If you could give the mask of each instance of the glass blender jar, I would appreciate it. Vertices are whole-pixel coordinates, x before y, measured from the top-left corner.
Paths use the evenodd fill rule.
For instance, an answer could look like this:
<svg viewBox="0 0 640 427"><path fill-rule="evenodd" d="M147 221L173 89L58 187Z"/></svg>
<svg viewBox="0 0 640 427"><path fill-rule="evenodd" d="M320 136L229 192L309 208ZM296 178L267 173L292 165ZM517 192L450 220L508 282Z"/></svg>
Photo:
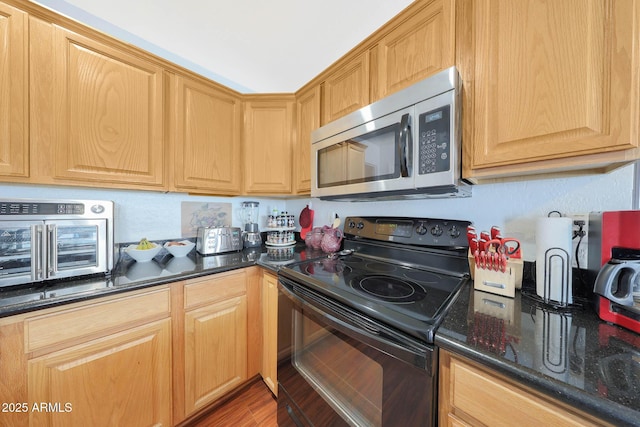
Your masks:
<svg viewBox="0 0 640 427"><path fill-rule="evenodd" d="M243 241L245 247L256 247L262 244L261 234L260 233L258 224L259 212L259 202L253 201L247 201L241 203L241 217L244 224Z"/></svg>

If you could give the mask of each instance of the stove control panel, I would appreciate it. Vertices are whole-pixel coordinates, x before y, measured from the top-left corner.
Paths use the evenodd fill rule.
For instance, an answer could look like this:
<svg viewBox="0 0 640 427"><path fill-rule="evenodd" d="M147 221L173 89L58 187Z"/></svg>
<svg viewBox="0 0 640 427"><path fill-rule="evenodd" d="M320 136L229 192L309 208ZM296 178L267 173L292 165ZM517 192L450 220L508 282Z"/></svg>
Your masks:
<svg viewBox="0 0 640 427"><path fill-rule="evenodd" d="M344 235L348 238L362 238L383 241L389 241L413 245L449 248L461 248L469 246L464 231L472 223L469 221L442 219L395 217L348 217L345 222L344 229Z"/></svg>

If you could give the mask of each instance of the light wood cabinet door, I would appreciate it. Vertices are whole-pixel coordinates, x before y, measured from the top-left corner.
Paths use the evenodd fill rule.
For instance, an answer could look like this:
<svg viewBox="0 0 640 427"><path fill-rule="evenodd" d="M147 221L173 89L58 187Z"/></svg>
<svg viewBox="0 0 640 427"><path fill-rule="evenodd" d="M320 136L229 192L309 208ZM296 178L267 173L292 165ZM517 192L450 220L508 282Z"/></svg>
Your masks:
<svg viewBox="0 0 640 427"><path fill-rule="evenodd" d="M483 425L490 426L510 426L514 425L535 427L542 426L589 426L604 425L597 420L584 413L520 386L492 371L441 349L439 365L439 418L445 426Z"/></svg>
<svg viewBox="0 0 640 427"><path fill-rule="evenodd" d="M247 379L247 307L246 294L185 312L184 325L185 359L185 407L187 416L209 404L239 385Z"/></svg>
<svg viewBox="0 0 640 427"><path fill-rule="evenodd" d="M322 125L326 124L343 116L364 107L370 103L369 84L370 79L369 72L369 57L368 52L363 52L358 55L337 66L336 70L331 70L322 84L323 89L322 96Z"/></svg>
<svg viewBox="0 0 640 427"><path fill-rule="evenodd" d="M26 13L8 5L0 2L0 175L14 177L29 177L28 100L28 39L27 35L28 23L28 17Z"/></svg>
<svg viewBox="0 0 640 427"><path fill-rule="evenodd" d="M455 31L454 0L436 0L416 2L407 18L386 34L382 38L372 49L373 56L378 59L374 63L372 59L372 67L376 67L377 90L376 97L371 102L389 95L425 78L430 75L454 65L455 59Z"/></svg>
<svg viewBox="0 0 640 427"><path fill-rule="evenodd" d="M54 125L53 142L53 154L55 161L53 172L55 178L80 181L85 185L96 185L123 184L128 187L159 188L164 186L164 164L165 155L163 111L163 68L127 52L107 45L56 26L51 26L50 34L53 38L52 67L54 104L51 112ZM43 43L46 41L33 39L31 43ZM51 141L39 141L44 144Z"/></svg>
<svg viewBox="0 0 640 427"><path fill-rule="evenodd" d="M276 276L265 272L263 276L263 298L262 303L263 345L262 365L261 374L264 381L276 397L278 393L277 382L277 357L278 299L278 281Z"/></svg>
<svg viewBox="0 0 640 427"><path fill-rule="evenodd" d="M172 110L171 121L173 143L174 175L174 185L179 190L226 195L238 195L241 191L241 161L240 157L242 122L242 107L240 96L231 91L178 75L174 79L171 106Z"/></svg>
<svg viewBox="0 0 640 427"><path fill-rule="evenodd" d="M295 100L294 95L253 95L246 98L244 109L244 136L243 147L244 193L249 194L292 194L292 159Z"/></svg>
<svg viewBox="0 0 640 427"><path fill-rule="evenodd" d="M463 139L472 152L464 172L465 177L529 173L542 170L577 169L604 159L588 155L637 148L640 115L640 2L632 0L558 0L551 2L540 0L505 1L484 0L466 4L472 11L460 16L472 16L472 41L459 44L469 48L473 64L467 69L462 67L465 90L473 93L472 101L463 106L464 113L472 122L466 121Z"/></svg>
<svg viewBox="0 0 640 427"><path fill-rule="evenodd" d="M29 402L37 405L46 404L41 410L30 410L30 426L112 426L116 425L147 426L172 426L171 403L171 327L169 319L165 319L35 358L28 362L28 388Z"/></svg>
<svg viewBox="0 0 640 427"><path fill-rule="evenodd" d="M315 85L296 94L296 135L294 149L294 189L297 194L310 194L311 182L311 132L320 127L321 95L320 86Z"/></svg>

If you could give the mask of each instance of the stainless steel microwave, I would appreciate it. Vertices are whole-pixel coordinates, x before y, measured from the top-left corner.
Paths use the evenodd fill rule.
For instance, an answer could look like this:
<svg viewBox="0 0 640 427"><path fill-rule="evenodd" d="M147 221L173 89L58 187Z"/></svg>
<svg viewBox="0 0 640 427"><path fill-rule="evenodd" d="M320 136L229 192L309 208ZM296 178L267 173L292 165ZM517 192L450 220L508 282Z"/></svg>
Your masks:
<svg viewBox="0 0 640 427"><path fill-rule="evenodd" d="M326 199L358 200L379 199L464 197L471 196L471 186L461 180L461 139L460 102L461 80L455 67L451 67L411 86L313 131L311 168L312 176L311 196Z"/></svg>
<svg viewBox="0 0 640 427"><path fill-rule="evenodd" d="M0 199L0 287L101 273L110 273L113 268L114 258L113 202L92 200L30 200Z"/></svg>

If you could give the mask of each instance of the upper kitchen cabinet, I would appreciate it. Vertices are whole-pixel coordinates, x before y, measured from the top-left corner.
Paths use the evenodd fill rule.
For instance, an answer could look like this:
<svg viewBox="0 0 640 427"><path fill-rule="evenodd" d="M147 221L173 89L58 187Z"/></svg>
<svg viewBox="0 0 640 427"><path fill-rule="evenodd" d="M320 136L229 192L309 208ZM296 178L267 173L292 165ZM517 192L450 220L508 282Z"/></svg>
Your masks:
<svg viewBox="0 0 640 427"><path fill-rule="evenodd" d="M32 17L30 22L31 82L31 144L38 154L40 181L91 186L160 189L165 187L164 167L165 155L163 109L163 68L141 55L103 37L88 37Z"/></svg>
<svg viewBox="0 0 640 427"><path fill-rule="evenodd" d="M296 93L296 135L294 147L294 191L298 194L309 194L311 185L311 149L311 132L320 126L321 102L321 92L319 84L303 89Z"/></svg>
<svg viewBox="0 0 640 427"><path fill-rule="evenodd" d="M230 195L237 195L241 193L241 170L238 166L240 162L242 121L242 106L240 95L228 89L187 77L176 75L173 79L172 87L170 123L174 166L174 184L176 189L195 193Z"/></svg>
<svg viewBox="0 0 640 427"><path fill-rule="evenodd" d="M557 0L552 2L541 0L504 1L485 0L472 2L462 2L457 12L458 44L457 60L464 83L463 119L464 177L476 179L587 169L603 169L621 164L638 157L638 127L640 113L640 2L632 0Z"/></svg>
<svg viewBox="0 0 640 427"><path fill-rule="evenodd" d="M322 86L322 125L326 124L343 116L364 107L370 103L369 84L370 80L369 61L369 53L365 51L353 56L348 56L343 60L330 68L324 79Z"/></svg>
<svg viewBox="0 0 640 427"><path fill-rule="evenodd" d="M27 14L4 3L0 3L0 175L11 177L27 177L29 173L28 116L28 18Z"/></svg>
<svg viewBox="0 0 640 427"><path fill-rule="evenodd" d="M244 193L249 194L292 194L292 162L295 98L293 94L269 94L267 95L249 95L245 96L244 112L243 157L242 167L244 172Z"/></svg>
<svg viewBox="0 0 640 427"><path fill-rule="evenodd" d="M455 58L455 15L454 0L417 1L400 14L381 31L382 37L371 49L372 85L372 102L398 91L454 64Z"/></svg>

